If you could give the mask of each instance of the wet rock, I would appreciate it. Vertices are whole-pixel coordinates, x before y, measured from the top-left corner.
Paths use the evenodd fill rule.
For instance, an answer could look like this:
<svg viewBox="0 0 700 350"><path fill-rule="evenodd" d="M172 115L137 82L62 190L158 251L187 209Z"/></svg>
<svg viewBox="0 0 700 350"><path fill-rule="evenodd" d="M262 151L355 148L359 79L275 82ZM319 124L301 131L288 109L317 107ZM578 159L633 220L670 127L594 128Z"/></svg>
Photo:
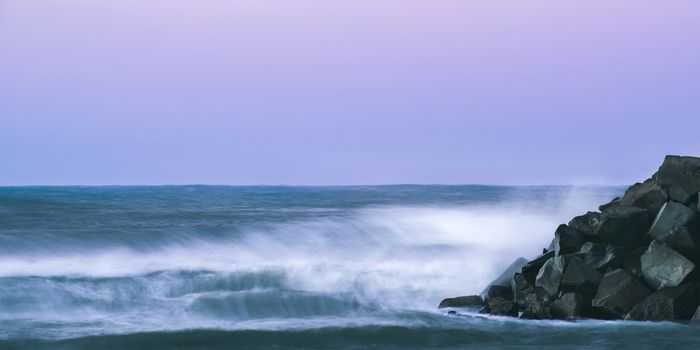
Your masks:
<svg viewBox="0 0 700 350"><path fill-rule="evenodd" d="M697 246L691 234L686 226L682 226L675 229L670 233L664 235L658 238L658 241L680 253L691 260L696 258L697 250Z"/></svg>
<svg viewBox="0 0 700 350"><path fill-rule="evenodd" d="M593 237L597 235L598 228L600 224L601 214L597 212L593 212L589 211L586 214L574 217L567 225L577 230L582 234L586 236Z"/></svg>
<svg viewBox="0 0 700 350"><path fill-rule="evenodd" d="M550 311L552 318L559 319L569 320L586 315L590 307L590 296L586 296L585 294L574 292L569 292L564 294L553 302L550 304Z"/></svg>
<svg viewBox="0 0 700 350"><path fill-rule="evenodd" d="M480 312L494 315L511 316L517 316L518 311L517 307L513 301L499 297L495 297L488 300L484 309Z"/></svg>
<svg viewBox="0 0 700 350"><path fill-rule="evenodd" d="M668 199L668 195L664 189L663 189L655 183L654 179L649 179L642 183L637 183L627 189L622 199L622 205L632 207L638 207L647 209L651 217L655 217L663 205Z"/></svg>
<svg viewBox="0 0 700 350"><path fill-rule="evenodd" d="M700 191L700 158L692 157L685 157L669 155L665 159L663 163L656 174L656 184L663 188L668 192L670 199L684 204L688 204L695 199Z"/></svg>
<svg viewBox="0 0 700 350"><path fill-rule="evenodd" d="M629 312L625 319L627 320L648 321L679 320L688 320L692 318L700 303L700 290L697 283L693 283L675 287L663 289L653 293L645 298L633 308Z"/></svg>
<svg viewBox="0 0 700 350"><path fill-rule="evenodd" d="M601 223L598 232L598 237L603 241L618 246L635 246L640 242L643 236L648 229L649 221L647 210L642 208L634 207L616 207L603 212L601 218Z"/></svg>
<svg viewBox="0 0 700 350"><path fill-rule="evenodd" d="M599 270L602 270L612 265L616 257L614 250L612 247L599 243L587 242L582 245L580 251L575 255L580 258L587 264Z"/></svg>
<svg viewBox="0 0 700 350"><path fill-rule="evenodd" d="M512 300L513 298L513 291L511 287L510 286L492 285L489 289L487 293L487 298L485 299L489 300L493 298L498 297L505 299Z"/></svg>
<svg viewBox="0 0 700 350"><path fill-rule="evenodd" d="M622 268L639 278L643 278L642 270L641 265L641 257L646 251L646 247L641 247L637 248L613 248L616 257L614 262L612 265L619 268Z"/></svg>
<svg viewBox="0 0 700 350"><path fill-rule="evenodd" d="M622 201L620 197L615 197L608 203L599 206L599 210L602 212L621 206Z"/></svg>
<svg viewBox="0 0 700 350"><path fill-rule="evenodd" d="M447 298L441 301L438 307L439 308L455 307L460 308L478 308L483 306L484 304L483 300L480 296L476 295L471 295L469 296L463 296L451 298Z"/></svg>
<svg viewBox="0 0 700 350"><path fill-rule="evenodd" d="M696 310L693 316L692 315L691 321L696 322L700 322L700 305Z"/></svg>
<svg viewBox="0 0 700 350"><path fill-rule="evenodd" d="M578 251L584 242L584 240L581 233L576 229L562 223L555 232L555 255L558 256L564 254L573 253Z"/></svg>
<svg viewBox="0 0 700 350"><path fill-rule="evenodd" d="M578 257L573 257L566 263L566 268L561 278L560 285L562 290L567 291L580 291L585 293L592 294L596 291L598 285L602 278L602 274Z"/></svg>
<svg viewBox="0 0 700 350"><path fill-rule="evenodd" d="M535 279L541 268L547 260L555 256L555 251L553 250L539 256L526 264L526 265L522 267L521 272L526 279L529 283L533 284L535 283Z"/></svg>
<svg viewBox="0 0 700 350"><path fill-rule="evenodd" d="M511 281L514 274L521 271L522 267L528 263L528 260L522 257L520 257L510 264L502 274L488 285L481 294L483 296L487 296L489 291L490 287L495 285L508 287L509 289L511 286Z"/></svg>
<svg viewBox="0 0 700 350"><path fill-rule="evenodd" d="M513 298L519 309L525 309L529 303L536 299L536 294L534 284L529 282L522 273L516 273L513 277L512 284Z"/></svg>
<svg viewBox="0 0 700 350"><path fill-rule="evenodd" d="M565 267L565 258L562 256L557 256L547 260L540 270L535 281L535 286L538 296L539 296L546 300L550 300L558 294L561 280Z"/></svg>
<svg viewBox="0 0 700 350"><path fill-rule="evenodd" d="M599 318L623 318L629 311L636 304L653 291L627 271L621 269L617 269L606 273L601 280L596 294L592 300L592 307Z"/></svg>
<svg viewBox="0 0 700 350"><path fill-rule="evenodd" d="M659 289L678 286L693 270L695 266L692 262L676 251L655 239L649 246L644 254L641 258L641 265L642 273L646 282L655 289Z"/></svg>
<svg viewBox="0 0 700 350"><path fill-rule="evenodd" d="M692 209L682 204L671 201L664 204L652 224L647 235L647 240L652 240L658 238L663 235L670 233L678 228L687 224L693 219L696 214Z"/></svg>
<svg viewBox="0 0 700 350"><path fill-rule="evenodd" d="M551 319L552 317L550 312L550 308L548 304L540 298L536 298L535 300L531 301L525 309L520 317L524 319L538 320Z"/></svg>

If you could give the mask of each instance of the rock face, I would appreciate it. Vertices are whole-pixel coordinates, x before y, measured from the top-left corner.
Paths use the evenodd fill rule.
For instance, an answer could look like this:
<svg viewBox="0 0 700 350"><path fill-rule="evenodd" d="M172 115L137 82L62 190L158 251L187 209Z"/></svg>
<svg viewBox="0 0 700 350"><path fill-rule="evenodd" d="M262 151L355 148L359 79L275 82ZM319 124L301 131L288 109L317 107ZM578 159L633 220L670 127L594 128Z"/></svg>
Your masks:
<svg viewBox="0 0 700 350"><path fill-rule="evenodd" d="M680 285L696 265L679 253L655 239L649 246L646 252L641 257L641 265L642 273L646 282L656 290L668 287L674 287Z"/></svg>
<svg viewBox="0 0 700 350"><path fill-rule="evenodd" d="M644 182L635 184L626 190L623 196L599 207L600 212L590 211L575 217L555 229L553 243L537 257L529 261L519 258L482 293L487 302L481 312L532 319L571 319L588 318L652 321L670 320L679 321L693 320L700 321L700 271L696 267L700 261L700 158L692 157L667 156L658 171ZM484 302L477 296L445 299L439 307L479 307Z"/></svg>
<svg viewBox="0 0 700 350"><path fill-rule="evenodd" d="M480 296L474 295L469 296L464 296L452 298L447 298L441 301L438 308L445 308L449 307L458 308L481 308L484 304L483 300Z"/></svg>

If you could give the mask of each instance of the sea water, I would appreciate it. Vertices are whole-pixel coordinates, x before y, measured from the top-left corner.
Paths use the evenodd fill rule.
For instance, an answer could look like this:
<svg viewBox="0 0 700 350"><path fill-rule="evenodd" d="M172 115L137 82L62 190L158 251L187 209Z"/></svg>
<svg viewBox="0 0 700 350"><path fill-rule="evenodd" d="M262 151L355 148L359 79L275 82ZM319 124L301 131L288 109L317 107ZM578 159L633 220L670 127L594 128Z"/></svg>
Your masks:
<svg viewBox="0 0 700 350"><path fill-rule="evenodd" d="M150 187L0 187L0 349L112 349L349 348L541 348L700 348L700 328L691 324L607 321L523 321L505 317L450 316L436 307L442 298L479 293L517 257L533 258L550 244L556 226L622 193L622 187L583 187L425 186L401 185L393 186L309 187L156 186Z"/></svg>

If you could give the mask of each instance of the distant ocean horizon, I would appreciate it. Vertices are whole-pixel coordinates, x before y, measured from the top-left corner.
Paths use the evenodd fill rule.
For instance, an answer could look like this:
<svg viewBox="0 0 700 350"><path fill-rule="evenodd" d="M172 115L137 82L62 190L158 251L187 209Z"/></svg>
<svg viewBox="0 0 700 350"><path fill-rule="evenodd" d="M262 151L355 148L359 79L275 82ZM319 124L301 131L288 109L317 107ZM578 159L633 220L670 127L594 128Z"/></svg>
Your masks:
<svg viewBox="0 0 700 350"><path fill-rule="evenodd" d="M667 347L686 348L700 346L700 333L696 326L673 323L645 323L606 321L530 321L470 314L465 317L448 316L436 307L442 298L478 293L517 257L532 258L549 245L556 226L623 193L622 186L356 185L327 186L230 186L200 185L112 186L0 186L0 349L84 349L375 348L547 348L556 349Z"/></svg>

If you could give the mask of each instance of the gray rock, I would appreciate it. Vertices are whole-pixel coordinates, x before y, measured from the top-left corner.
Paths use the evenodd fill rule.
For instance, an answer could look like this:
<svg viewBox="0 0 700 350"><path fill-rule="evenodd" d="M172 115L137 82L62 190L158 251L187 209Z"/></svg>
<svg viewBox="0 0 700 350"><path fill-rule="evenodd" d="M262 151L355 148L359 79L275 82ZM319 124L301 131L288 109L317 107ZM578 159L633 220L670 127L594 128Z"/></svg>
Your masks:
<svg viewBox="0 0 700 350"><path fill-rule="evenodd" d="M471 295L469 296L463 296L452 298L447 298L441 301L438 307L439 308L455 307L458 308L478 308L484 305L483 299L477 295Z"/></svg>
<svg viewBox="0 0 700 350"><path fill-rule="evenodd" d="M700 158L694 157L685 157L668 155L659 169L656 175L656 184L663 188L668 192L670 199L684 204L688 204L695 199L700 191Z"/></svg>
<svg viewBox="0 0 700 350"><path fill-rule="evenodd" d="M559 289L562 276L566 265L564 256L555 256L557 257L550 258L542 267L536 277L535 286L537 292L539 296L546 300L550 300L557 295Z"/></svg>
<svg viewBox="0 0 700 350"><path fill-rule="evenodd" d="M603 241L618 246L635 246L640 242L644 234L648 230L649 220L647 210L642 208L634 207L616 207L603 212L601 218L601 223L598 232L598 237Z"/></svg>
<svg viewBox="0 0 700 350"><path fill-rule="evenodd" d="M486 299L487 301L491 299L491 298L498 297L509 300L513 300L513 291L511 287L510 286L492 285L489 289L487 293L487 297Z"/></svg>
<svg viewBox="0 0 700 350"><path fill-rule="evenodd" d="M486 313L494 315L511 316L517 316L518 311L517 307L513 301L499 297L495 297L490 299L486 304L485 308L479 312Z"/></svg>
<svg viewBox="0 0 700 350"><path fill-rule="evenodd" d="M584 241L581 233L576 229L562 223L555 232L555 255L558 256L564 254L572 253L577 252L580 248Z"/></svg>
<svg viewBox="0 0 700 350"><path fill-rule="evenodd" d="M627 189L622 199L622 206L639 207L647 209L651 217L656 216L663 205L668 199L668 195L664 189L663 189L655 183L654 179L649 179L642 183L637 183Z"/></svg>
<svg viewBox="0 0 700 350"><path fill-rule="evenodd" d="M534 285L527 280L524 275L520 273L516 273L513 277L512 284L512 288L513 292L514 300L517 305L521 310L526 308L529 303L536 299L536 294L535 290Z"/></svg>
<svg viewBox="0 0 700 350"><path fill-rule="evenodd" d="M622 268L639 278L643 278L642 270L641 265L641 257L646 251L646 247L641 247L637 248L613 248L616 257L614 262L612 265L619 268Z"/></svg>
<svg viewBox="0 0 700 350"><path fill-rule="evenodd" d="M528 260L522 257L520 257L509 265L501 275L493 281L482 291L481 296L487 296L489 291L490 287L494 285L503 286L510 288L512 279L514 274L521 271L522 267L528 263Z"/></svg>
<svg viewBox="0 0 700 350"><path fill-rule="evenodd" d="M582 245L580 251L575 255L580 258L587 264L597 269L602 270L612 265L616 257L614 250L612 247L599 243L587 242Z"/></svg>
<svg viewBox="0 0 700 350"><path fill-rule="evenodd" d="M641 257L641 266L643 277L648 284L657 290L668 287L674 287L680 285L684 280L693 270L696 265L679 253L655 239L649 246L646 251Z"/></svg>
<svg viewBox="0 0 700 350"><path fill-rule="evenodd" d="M597 233L600 223L601 218L601 214L597 212L593 212L589 211L586 214L574 217L568 224L571 227L579 231L583 235L591 237L595 237Z"/></svg>
<svg viewBox="0 0 700 350"><path fill-rule="evenodd" d="M595 292L602 278L602 274L578 257L571 257L566 265L566 268L561 278L560 285L562 290L569 291L579 291L591 294Z"/></svg>
<svg viewBox="0 0 700 350"><path fill-rule="evenodd" d="M696 322L700 322L700 305L696 310L693 316L692 315L691 321Z"/></svg>
<svg viewBox="0 0 700 350"><path fill-rule="evenodd" d="M599 317L604 318L623 318L630 310L636 304L653 291L627 271L621 269L617 269L609 272L604 275L601 281L596 294L592 300L592 307Z"/></svg>
<svg viewBox="0 0 700 350"><path fill-rule="evenodd" d="M523 312L520 318L526 319L537 320L550 319L552 318L549 305L541 299L537 298L529 303Z"/></svg>
<svg viewBox="0 0 700 350"><path fill-rule="evenodd" d="M700 290L697 283L694 283L670 288L666 288L653 293L645 298L633 308L629 312L625 319L627 320L646 321L659 321L688 320L692 318L700 303Z"/></svg>
<svg viewBox="0 0 700 350"><path fill-rule="evenodd" d="M615 197L608 203L599 206L599 210L602 212L621 206L622 201L620 197Z"/></svg>
<svg viewBox="0 0 700 350"><path fill-rule="evenodd" d="M590 296L586 296L585 294L574 292L569 292L564 294L553 302L550 304L550 311L552 318L558 319L571 320L586 315L590 306Z"/></svg>
<svg viewBox="0 0 700 350"><path fill-rule="evenodd" d="M693 210L686 206L677 202L670 201L664 204L652 224L647 234L647 239L652 240L658 238L663 235L670 233L676 229L689 223L693 219L696 214Z"/></svg>
<svg viewBox="0 0 700 350"><path fill-rule="evenodd" d="M697 250L696 242L686 226L682 226L675 229L670 233L663 235L658 238L658 241L680 253L691 260L695 257Z"/></svg>
<svg viewBox="0 0 700 350"><path fill-rule="evenodd" d="M552 250L537 257L522 267L521 272L528 282L534 285L535 279L541 268L547 260L555 256L555 252L556 251Z"/></svg>

